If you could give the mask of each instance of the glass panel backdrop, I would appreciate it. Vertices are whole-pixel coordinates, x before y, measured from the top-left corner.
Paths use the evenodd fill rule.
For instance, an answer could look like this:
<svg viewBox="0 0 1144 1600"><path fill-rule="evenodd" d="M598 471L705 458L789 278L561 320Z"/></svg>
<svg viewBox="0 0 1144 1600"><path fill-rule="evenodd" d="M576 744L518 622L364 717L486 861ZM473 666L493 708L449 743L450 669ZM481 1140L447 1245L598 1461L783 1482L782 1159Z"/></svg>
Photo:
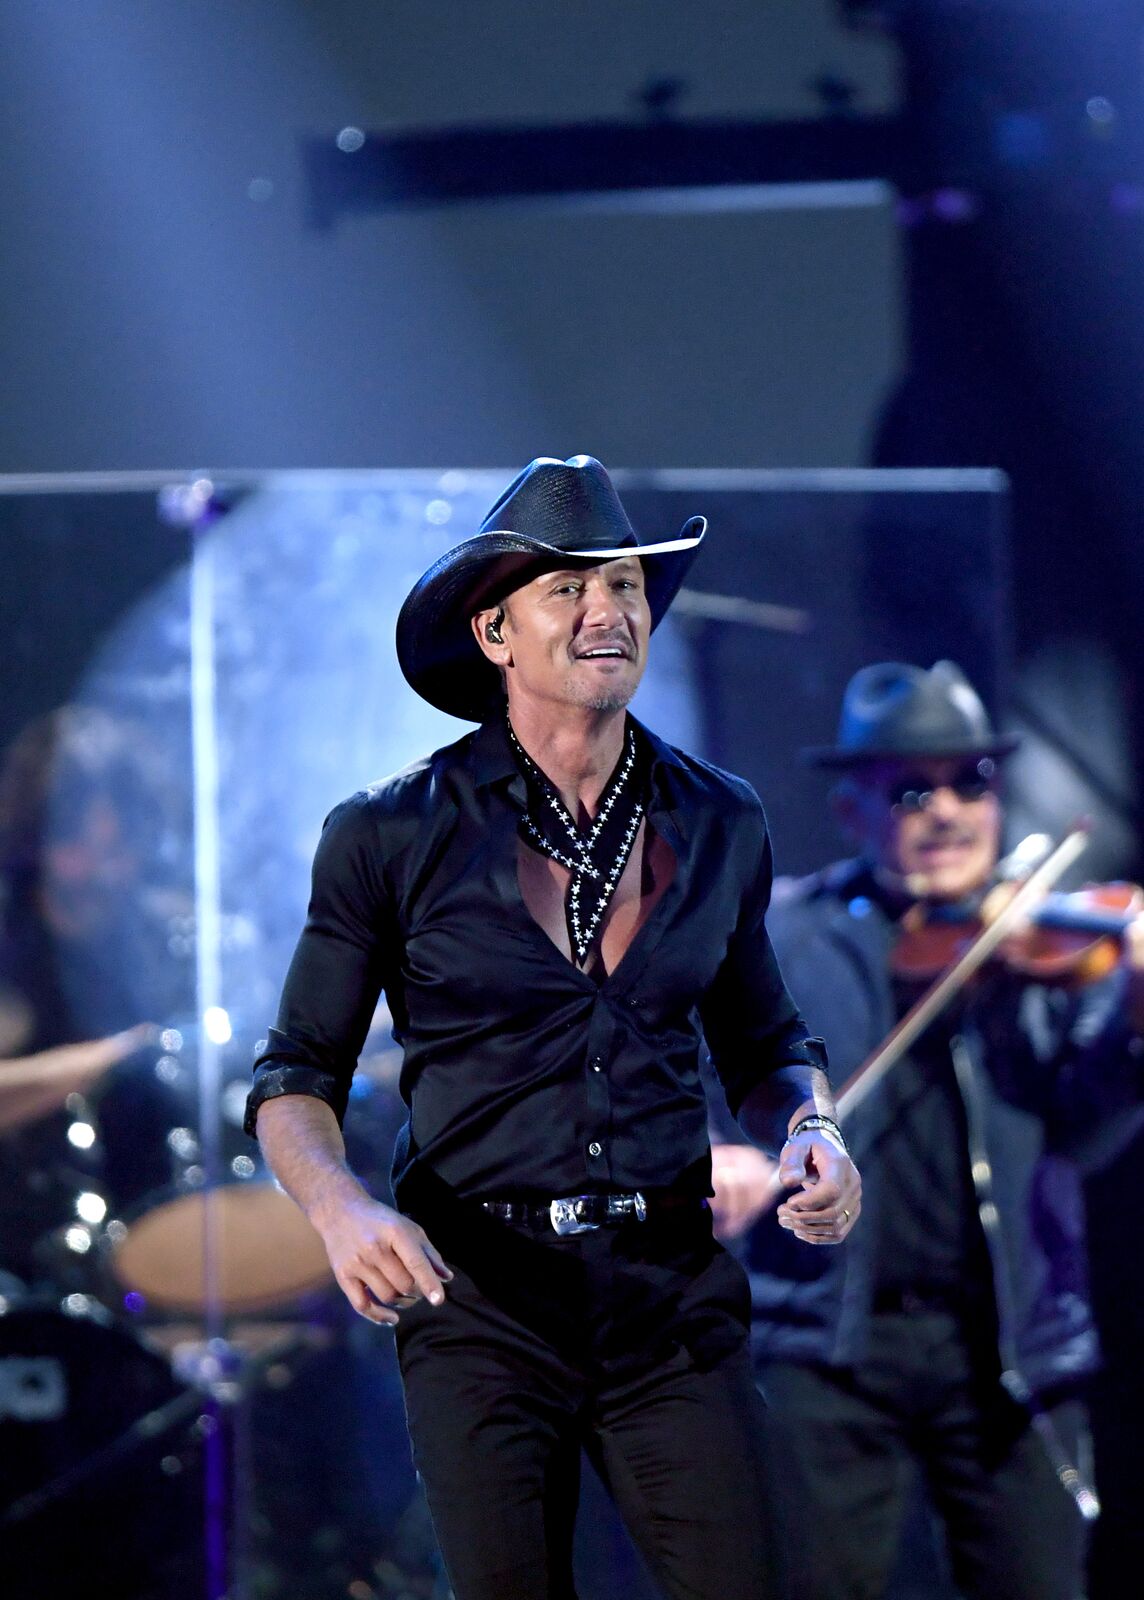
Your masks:
<svg viewBox="0 0 1144 1600"><path fill-rule="evenodd" d="M4 1561L62 1584L106 1573L124 1595L270 1597L442 1595L446 1592L409 1456L390 1335L354 1317L332 1287L318 1241L240 1130L252 1056L264 1034L306 905L310 860L324 814L343 796L466 731L413 696L393 658L394 619L411 583L436 555L473 531L509 473L422 471L24 482L1 484L4 599L13 674L0 785L6 930L0 993L0 1065L24 1074L0 1079L0 1152L6 1211L0 1269L0 1472L8 1508L0 1535ZM835 852L822 778L800 760L801 747L830 742L846 677L868 659L955 657L995 705L1003 696L1006 650L1005 483L995 473L703 473L614 474L642 537L668 538L696 511L711 518L707 547L653 643L651 668L633 709L662 735L752 779L768 807L780 871L805 872ZM389 1155L401 1120L396 1053L383 1007L368 1040L345 1125L350 1159L377 1194L387 1194ZM637 1562L589 1479L577 1550L583 1594L647 1593Z"/></svg>

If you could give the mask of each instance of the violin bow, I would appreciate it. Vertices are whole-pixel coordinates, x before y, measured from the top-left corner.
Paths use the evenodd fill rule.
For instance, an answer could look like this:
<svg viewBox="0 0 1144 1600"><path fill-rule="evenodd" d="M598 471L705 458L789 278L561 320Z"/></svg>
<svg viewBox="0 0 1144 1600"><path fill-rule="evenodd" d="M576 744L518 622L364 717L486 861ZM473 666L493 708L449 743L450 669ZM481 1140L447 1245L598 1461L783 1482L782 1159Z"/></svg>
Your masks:
<svg viewBox="0 0 1144 1600"><path fill-rule="evenodd" d="M1091 824L1079 820L1023 880L1010 902L977 937L959 959L939 977L899 1021L878 1047L848 1078L835 1097L840 1122L860 1104L914 1042L954 998L970 977L981 967L1027 912L1031 911L1088 846ZM765 1200L758 1214L765 1214L790 1191L779 1181L777 1164L768 1181Z"/></svg>
<svg viewBox="0 0 1144 1600"><path fill-rule="evenodd" d="M985 927L957 961L940 976L898 1022L885 1039L848 1078L837 1094L836 1103L840 1120L855 1109L933 1021L949 1005L971 976L984 964L1025 915L1029 913L1087 848L1091 828L1087 820L1076 823L1025 879L1012 898L992 922Z"/></svg>

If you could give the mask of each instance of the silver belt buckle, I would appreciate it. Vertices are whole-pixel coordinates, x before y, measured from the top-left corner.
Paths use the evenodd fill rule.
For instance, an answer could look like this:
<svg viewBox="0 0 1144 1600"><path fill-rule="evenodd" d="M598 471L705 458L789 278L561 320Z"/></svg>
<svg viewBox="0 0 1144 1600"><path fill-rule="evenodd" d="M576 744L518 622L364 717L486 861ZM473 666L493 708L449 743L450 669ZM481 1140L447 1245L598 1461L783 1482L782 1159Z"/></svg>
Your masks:
<svg viewBox="0 0 1144 1600"><path fill-rule="evenodd" d="M577 1234L589 1231L595 1231L599 1225L593 1222L582 1221L578 1215L579 1197L555 1199L550 1203L549 1211L552 1227L557 1234L562 1236Z"/></svg>
<svg viewBox="0 0 1144 1600"><path fill-rule="evenodd" d="M647 1217L647 1205L646 1200L641 1192L636 1192L634 1196L634 1210L636 1218L640 1222L644 1222Z"/></svg>

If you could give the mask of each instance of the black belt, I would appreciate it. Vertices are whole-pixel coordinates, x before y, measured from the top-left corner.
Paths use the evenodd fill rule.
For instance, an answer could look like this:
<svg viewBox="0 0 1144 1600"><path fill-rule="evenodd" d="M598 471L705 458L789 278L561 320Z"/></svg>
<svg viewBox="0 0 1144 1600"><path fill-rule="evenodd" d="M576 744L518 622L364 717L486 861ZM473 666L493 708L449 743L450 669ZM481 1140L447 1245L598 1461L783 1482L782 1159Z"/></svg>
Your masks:
<svg viewBox="0 0 1144 1600"><path fill-rule="evenodd" d="M685 1206L695 1210L707 1203L701 1197L669 1192L645 1195L640 1192L565 1196L542 1202L486 1199L479 1202L485 1212L501 1221L515 1225L553 1231L559 1235L577 1234L630 1221L644 1222L650 1217Z"/></svg>

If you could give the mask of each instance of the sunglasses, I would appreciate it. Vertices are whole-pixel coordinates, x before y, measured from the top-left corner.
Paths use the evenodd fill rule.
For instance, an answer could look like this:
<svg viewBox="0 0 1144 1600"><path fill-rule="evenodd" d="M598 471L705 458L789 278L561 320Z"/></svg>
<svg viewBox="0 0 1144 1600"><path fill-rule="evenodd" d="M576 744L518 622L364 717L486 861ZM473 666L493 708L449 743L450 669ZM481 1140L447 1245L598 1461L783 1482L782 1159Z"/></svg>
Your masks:
<svg viewBox="0 0 1144 1600"><path fill-rule="evenodd" d="M995 789L996 765L992 758L985 757L974 763L967 763L957 769L945 782L935 783L930 776L923 774L906 775L889 787L887 798L893 811L900 813L913 813L925 810L930 806L938 789L949 788L960 801L968 803L981 800Z"/></svg>

